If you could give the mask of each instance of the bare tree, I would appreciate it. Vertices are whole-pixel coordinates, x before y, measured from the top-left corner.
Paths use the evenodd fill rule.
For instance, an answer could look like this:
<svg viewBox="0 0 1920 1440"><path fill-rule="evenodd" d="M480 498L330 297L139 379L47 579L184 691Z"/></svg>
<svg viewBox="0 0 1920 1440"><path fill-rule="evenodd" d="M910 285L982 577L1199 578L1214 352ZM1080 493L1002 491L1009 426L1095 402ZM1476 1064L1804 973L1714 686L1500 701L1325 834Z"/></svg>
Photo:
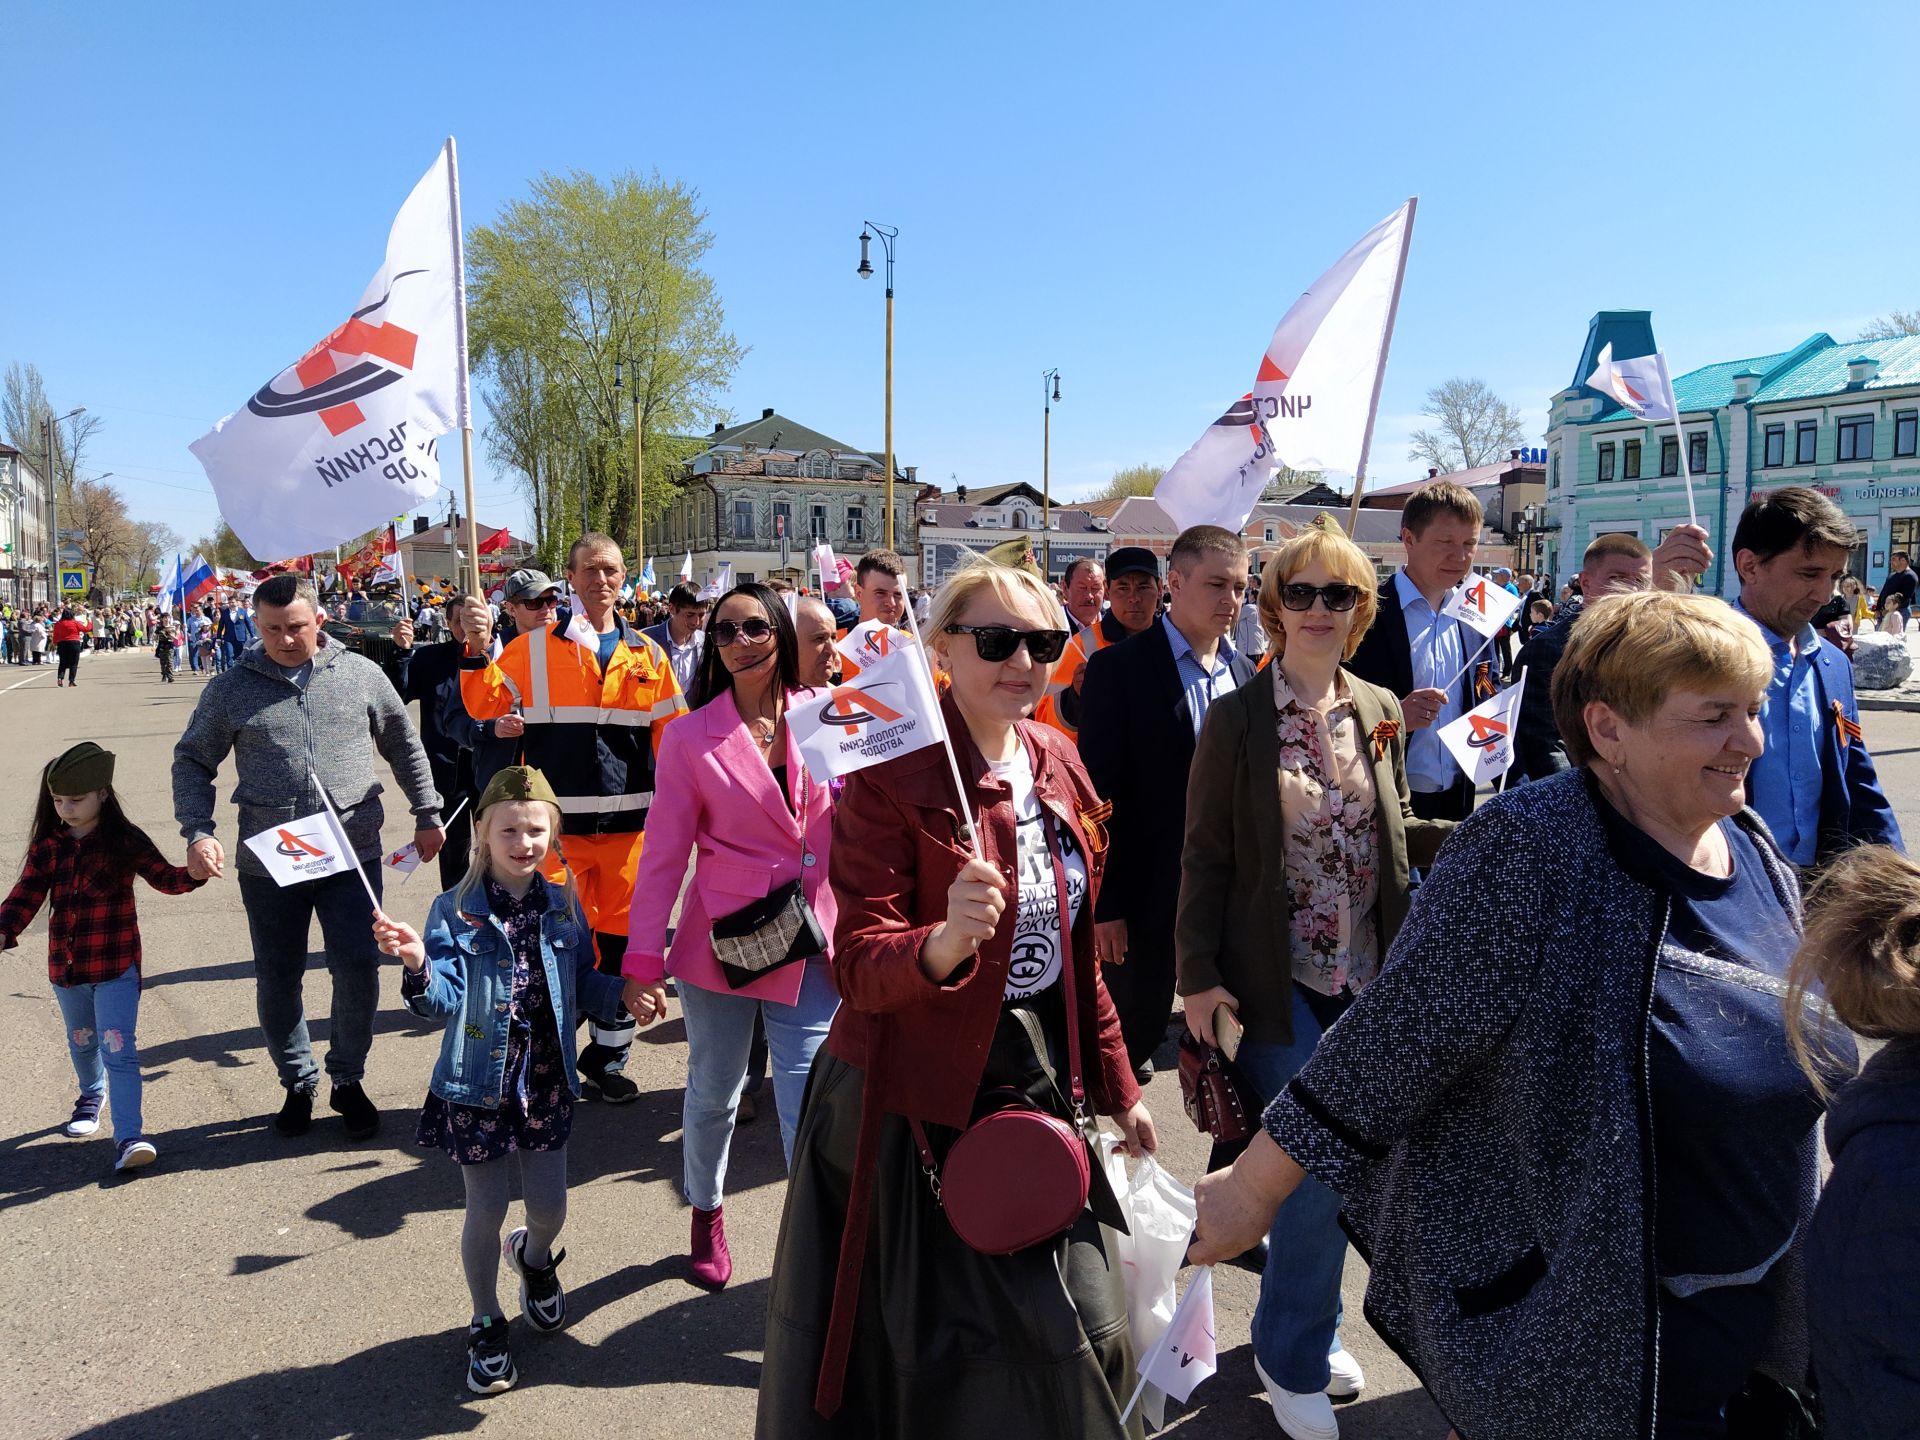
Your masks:
<svg viewBox="0 0 1920 1440"><path fill-rule="evenodd" d="M1453 378L1429 390L1422 413L1436 421L1436 428L1414 431L1409 457L1447 473L1493 463L1526 441L1525 428L1518 411L1494 393L1484 381Z"/></svg>
<svg viewBox="0 0 1920 1440"><path fill-rule="evenodd" d="M54 425L52 456L47 455L45 420L65 414L55 410L46 397L43 379L35 364L11 362L0 385L0 428L9 443L21 451L38 475L59 481L62 506L68 503L86 444L102 423L100 416L87 413Z"/></svg>
<svg viewBox="0 0 1920 1440"><path fill-rule="evenodd" d="M131 525L126 564L127 584L138 591L144 591L159 580L161 567L183 545L183 538L164 522L139 522Z"/></svg>
<svg viewBox="0 0 1920 1440"><path fill-rule="evenodd" d="M1895 310L1872 321L1858 338L1867 341L1891 339L1920 334L1920 308L1912 311Z"/></svg>

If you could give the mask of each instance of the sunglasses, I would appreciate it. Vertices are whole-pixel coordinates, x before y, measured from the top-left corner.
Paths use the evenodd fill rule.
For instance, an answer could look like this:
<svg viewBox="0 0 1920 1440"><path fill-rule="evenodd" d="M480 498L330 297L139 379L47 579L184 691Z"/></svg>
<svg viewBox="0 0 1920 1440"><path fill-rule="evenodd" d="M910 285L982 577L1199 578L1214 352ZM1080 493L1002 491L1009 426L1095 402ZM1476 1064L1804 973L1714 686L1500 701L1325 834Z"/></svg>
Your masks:
<svg viewBox="0 0 1920 1440"><path fill-rule="evenodd" d="M1061 657L1069 637L1066 630L1048 629L1023 631L1000 625L975 626L954 624L945 627L946 634L972 634L979 659L991 663L1005 662L1023 641L1033 662L1050 665Z"/></svg>
<svg viewBox="0 0 1920 1440"><path fill-rule="evenodd" d="M1346 584L1335 584L1317 586L1301 583L1287 583L1280 588L1283 607L1291 611L1302 612L1310 610L1316 597L1322 599L1330 612L1342 612L1350 610L1355 606L1360 595L1359 587Z"/></svg>
<svg viewBox="0 0 1920 1440"><path fill-rule="evenodd" d="M764 642L773 634L773 626L767 619L754 617L739 623L729 620L721 620L714 623L710 630L716 644L722 647L730 646L743 637L748 643L757 644Z"/></svg>
<svg viewBox="0 0 1920 1440"><path fill-rule="evenodd" d="M536 597L520 600L516 602L528 608L541 609L557 608L560 603L560 596L549 592Z"/></svg>

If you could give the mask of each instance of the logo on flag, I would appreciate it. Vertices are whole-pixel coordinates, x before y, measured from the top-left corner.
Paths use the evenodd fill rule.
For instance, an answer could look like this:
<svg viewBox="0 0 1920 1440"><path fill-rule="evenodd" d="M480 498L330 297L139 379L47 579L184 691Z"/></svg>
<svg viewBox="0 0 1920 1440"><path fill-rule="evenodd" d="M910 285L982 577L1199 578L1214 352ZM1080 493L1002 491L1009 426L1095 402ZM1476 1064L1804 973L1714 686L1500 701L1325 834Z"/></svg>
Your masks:
<svg viewBox="0 0 1920 1440"><path fill-rule="evenodd" d="M858 682L829 688L825 699L789 711L789 731L813 774L843 776L888 759L939 743L942 732L937 699L925 659L917 647L897 643L886 658L861 671Z"/></svg>
<svg viewBox="0 0 1920 1440"><path fill-rule="evenodd" d="M409 876L422 862L416 842L410 842L383 858L383 866L402 876Z"/></svg>
<svg viewBox="0 0 1920 1440"><path fill-rule="evenodd" d="M821 708L819 714L823 724L842 726L848 736L857 736L863 726L882 723L890 724L901 719L901 714L878 700L871 692L883 688L897 688L870 684L863 688L850 685L835 687L830 691L830 698Z"/></svg>
<svg viewBox="0 0 1920 1440"><path fill-rule="evenodd" d="M1524 668L1512 686L1488 699L1440 729L1437 736L1476 785L1492 782L1511 768L1515 757L1513 740L1526 678Z"/></svg>
<svg viewBox="0 0 1920 1440"><path fill-rule="evenodd" d="M835 646L836 652L863 672L887 659L910 644L909 638L893 626L879 620L870 620L855 626Z"/></svg>
<svg viewBox="0 0 1920 1440"><path fill-rule="evenodd" d="M1658 351L1648 356L1614 360L1610 342L1595 356L1596 368L1586 381L1588 386L1612 397L1638 419L1675 419L1676 411L1670 376L1664 355Z"/></svg>
<svg viewBox="0 0 1920 1440"><path fill-rule="evenodd" d="M385 309L399 281L431 276L428 270L402 271L378 300L359 311L312 348L288 371L263 385L248 402L249 411L266 419L317 414L330 433L337 436L365 422L365 414L355 402L398 382L413 366L419 335L396 324L369 321L368 317ZM274 387L290 372L302 388L285 394ZM342 357L358 362L343 366Z"/></svg>
<svg viewBox="0 0 1920 1440"><path fill-rule="evenodd" d="M1487 576L1479 576L1456 589L1442 608L1441 616L1461 619L1481 634L1489 636L1497 635L1519 609L1521 600L1517 593L1510 591Z"/></svg>
<svg viewBox="0 0 1920 1440"><path fill-rule="evenodd" d="M1218 1370L1211 1266L1199 1268L1156 1347L1143 1351L1137 1369L1143 1380L1185 1403L1196 1387Z"/></svg>
<svg viewBox="0 0 1920 1440"><path fill-rule="evenodd" d="M284 828L277 831L278 842L274 847L276 853L297 859L304 857L326 858L326 851L299 834Z"/></svg>

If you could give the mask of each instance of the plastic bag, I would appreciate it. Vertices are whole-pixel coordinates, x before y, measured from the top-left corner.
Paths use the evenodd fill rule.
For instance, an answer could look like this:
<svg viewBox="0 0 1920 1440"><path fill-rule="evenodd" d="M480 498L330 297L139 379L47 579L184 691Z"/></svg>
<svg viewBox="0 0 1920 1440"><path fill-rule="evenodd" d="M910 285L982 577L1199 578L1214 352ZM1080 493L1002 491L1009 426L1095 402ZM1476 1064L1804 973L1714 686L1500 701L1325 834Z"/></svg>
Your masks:
<svg viewBox="0 0 1920 1440"><path fill-rule="evenodd" d="M1197 1219L1193 1192L1165 1171L1150 1154L1135 1163L1129 1175L1126 1151L1116 1137L1101 1134L1104 1167L1132 1232L1126 1236L1103 1226L1109 1249L1121 1267L1127 1294L1132 1340L1136 1354L1146 1353L1165 1332L1177 1307L1177 1281ZM1150 1427L1157 1430L1164 1422L1164 1393L1149 1385L1142 1399L1142 1409Z"/></svg>

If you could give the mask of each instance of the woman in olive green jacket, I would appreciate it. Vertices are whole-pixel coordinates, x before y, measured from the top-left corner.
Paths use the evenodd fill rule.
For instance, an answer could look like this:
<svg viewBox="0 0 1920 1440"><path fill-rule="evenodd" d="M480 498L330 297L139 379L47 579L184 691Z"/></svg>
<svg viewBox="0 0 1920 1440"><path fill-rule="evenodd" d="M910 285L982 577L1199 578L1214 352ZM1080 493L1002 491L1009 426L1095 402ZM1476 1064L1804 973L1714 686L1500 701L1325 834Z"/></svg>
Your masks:
<svg viewBox="0 0 1920 1440"><path fill-rule="evenodd" d="M1190 1031L1212 1045L1218 1007L1232 1009L1245 1030L1236 1069L1264 1107L1308 1061L1319 1038L1377 971L1407 911L1409 868L1429 864L1452 822L1418 820L1408 804L1403 716L1396 696L1341 669L1374 618L1376 591L1372 563L1334 525L1317 522L1281 547L1267 566L1259 597L1260 618L1273 646L1270 666L1210 709L1192 766L1176 935L1178 982ZM1310 1179L1297 1191L1273 1228L1252 1335L1257 1367L1283 1431L1302 1440L1337 1435L1329 1397L1351 1396L1364 1387L1364 1375L1339 1341L1340 1285L1346 1242L1337 1222L1339 1198Z"/></svg>

